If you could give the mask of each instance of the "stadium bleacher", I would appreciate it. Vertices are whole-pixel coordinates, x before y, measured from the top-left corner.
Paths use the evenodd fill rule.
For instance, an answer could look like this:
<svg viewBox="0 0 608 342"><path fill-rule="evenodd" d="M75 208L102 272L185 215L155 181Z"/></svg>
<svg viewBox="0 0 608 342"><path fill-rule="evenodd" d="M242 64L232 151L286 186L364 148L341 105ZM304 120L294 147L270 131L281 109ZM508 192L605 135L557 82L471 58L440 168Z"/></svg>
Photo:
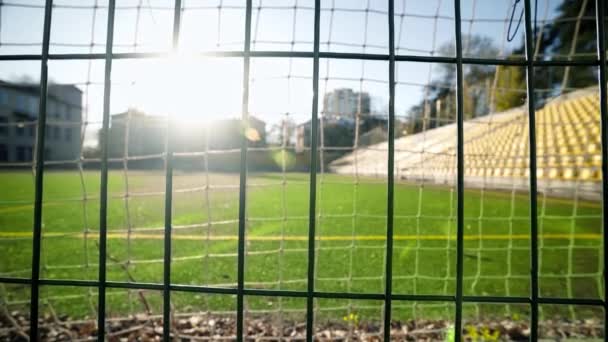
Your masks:
<svg viewBox="0 0 608 342"><path fill-rule="evenodd" d="M537 178L541 189L551 189L559 195L560 190L572 189L577 183L579 194L593 199L599 195L601 175L601 143L598 87L592 87L565 94L548 101L536 111L537 157ZM524 106L464 121L465 182L468 186L494 188L528 187L529 165L529 134L527 107ZM421 181L452 185L456 177L456 123L398 138L395 142L395 175L401 180ZM353 173L355 166L359 174L377 176L386 175L387 142L361 148L331 163L330 167L335 172L345 174Z"/></svg>

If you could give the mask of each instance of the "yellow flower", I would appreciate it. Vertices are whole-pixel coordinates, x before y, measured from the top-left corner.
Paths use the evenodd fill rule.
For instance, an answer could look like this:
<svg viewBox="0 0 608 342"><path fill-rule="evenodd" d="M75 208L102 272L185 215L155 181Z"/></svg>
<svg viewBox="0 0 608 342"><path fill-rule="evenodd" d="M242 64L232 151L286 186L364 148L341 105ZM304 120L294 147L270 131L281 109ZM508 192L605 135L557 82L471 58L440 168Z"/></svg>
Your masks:
<svg viewBox="0 0 608 342"><path fill-rule="evenodd" d="M346 316L343 317L343 320L346 322L351 322L356 325L357 323L358 325L358 315L354 313L351 313Z"/></svg>

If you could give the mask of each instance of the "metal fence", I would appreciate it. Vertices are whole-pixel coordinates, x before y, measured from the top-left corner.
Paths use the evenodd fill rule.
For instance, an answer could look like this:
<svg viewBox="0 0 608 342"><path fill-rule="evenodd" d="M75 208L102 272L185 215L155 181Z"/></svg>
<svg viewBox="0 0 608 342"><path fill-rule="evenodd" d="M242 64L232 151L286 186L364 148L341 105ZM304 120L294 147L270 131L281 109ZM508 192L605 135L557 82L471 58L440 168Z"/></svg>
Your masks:
<svg viewBox="0 0 608 342"><path fill-rule="evenodd" d="M250 63L252 59L266 57L311 59L313 64L312 85L313 93L310 138L310 189L308 222L307 281L306 291L256 289L245 286L248 139L243 136L241 140L238 227L238 251L237 284L236 288L174 284L171 278L173 174L172 137L168 135L166 144L163 283L149 283L108 281L106 274L108 222L108 140L103 141L101 163L99 263L98 281L41 278L41 250L44 179L45 167L45 148L35 149L35 195L31 278L1 277L0 282L8 284L25 284L31 286L30 319L30 338L35 341L39 334L40 286L97 287L98 337L102 341L106 333L106 290L111 288L153 290L162 291L163 309L164 340L170 340L171 322L171 294L178 292L236 295L236 308L237 340L244 340L244 301L247 296L306 298L306 339L311 342L314 337L314 299L374 300L383 301L383 340L390 340L392 305L395 301L442 302L455 304L454 328L455 342L463 339L463 303L520 304L530 306L530 340L538 340L539 305L548 304L596 306L604 309L604 333L608 327L608 311L605 286L608 275L604 272L604 299L550 298L540 296L538 280L539 269L537 176L537 155L534 114L537 107L534 99L535 67L568 66L597 67L599 87L601 122L603 212L608 211L608 121L606 64L605 1L596 0L597 58L581 60L544 60L534 58L535 20L531 14L532 0L524 0L523 22L525 30L525 58L520 60L502 59L485 59L463 56L461 17L461 0L454 0L455 18L455 57L407 55L396 54L395 44L395 14L394 1L388 0L388 54L378 54L320 51L321 0L315 0L313 52L251 50L252 20L252 0L246 0L244 25L245 39L244 46L237 51L220 51L196 54L196 57L222 57L243 59L242 122L249 122ZM317 216L317 175L319 155L319 101L320 59L351 59L388 61L389 79L387 176L386 245L384 288L383 293L324 292L315 290L315 252ZM491 296L466 296L463 290L464 266L464 149L463 64L520 66L526 68L527 100L529 127L529 151L530 225L530 295L525 297ZM393 256L395 173L395 106L396 62L451 63L456 66L457 124L457 177L456 292L449 295L393 294ZM109 0L105 53L62 54L49 52L53 1L47 0L44 9L44 28L41 54L12 54L0 56L0 61L41 61L39 115L36 140L37 146L44 146L47 127L48 62L52 60L104 60L105 66L102 132L108 132L110 122L111 75L113 61L123 59L170 58L174 53L114 53L113 49L116 0ZM177 52L180 30L182 0L175 0L173 23L173 52ZM603 265L608 264L607 235L603 233ZM602 217L603 229L608 225L608 217Z"/></svg>

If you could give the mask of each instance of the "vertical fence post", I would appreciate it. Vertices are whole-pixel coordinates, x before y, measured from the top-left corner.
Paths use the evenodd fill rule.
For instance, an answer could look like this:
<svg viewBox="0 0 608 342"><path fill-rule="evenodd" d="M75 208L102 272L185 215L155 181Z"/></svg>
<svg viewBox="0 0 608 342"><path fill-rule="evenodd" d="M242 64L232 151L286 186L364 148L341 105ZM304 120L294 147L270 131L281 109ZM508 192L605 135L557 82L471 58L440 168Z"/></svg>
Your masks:
<svg viewBox="0 0 608 342"><path fill-rule="evenodd" d="M389 58L389 96L388 119L388 137L387 194L387 210L386 251L385 286L384 321L384 341L390 341L391 327L392 287L392 269L393 247L394 215L394 169L395 109L395 53L394 30L394 0L388 0Z"/></svg>
<svg viewBox="0 0 608 342"><path fill-rule="evenodd" d="M535 342L538 338L538 234L537 205L537 182L536 169L537 169L535 125L534 76L534 57L533 34L531 20L531 11L530 0L524 0L525 26L525 44L527 76L527 84L529 136L529 159L530 195L530 240L531 258L530 262L531 292L531 319L530 340Z"/></svg>
<svg viewBox="0 0 608 342"><path fill-rule="evenodd" d="M172 133L174 129L171 113L168 113L167 122L166 142L165 163L165 199L164 246L164 253L163 266L164 270L163 283L163 341L168 342L171 340L170 331L171 333L171 292L170 288L171 282L172 233L172 206L173 195L172 191L173 187L173 148ZM179 40L181 12L181 0L175 0L172 45L172 53L173 57L177 52ZM169 67L174 69L179 61L172 57Z"/></svg>
<svg viewBox="0 0 608 342"><path fill-rule="evenodd" d="M306 341L312 342L314 338L314 302L315 268L316 228L316 190L317 184L316 180L317 172L317 161L318 156L317 152L318 136L318 106L319 72L320 18L321 0L315 0L314 11L313 66L313 82L311 130L310 165L309 209L308 242L308 259L307 282L307 302Z"/></svg>
<svg viewBox="0 0 608 342"><path fill-rule="evenodd" d="M244 281L245 255L246 205L247 183L247 152L248 142L245 131L248 127L249 117L248 109L249 99L250 50L251 30L252 4L252 0L247 0L246 7L245 40L244 44L243 65L243 83L242 106L241 142L240 161L239 203L238 222L238 254L237 277L237 335L236 337L237 341L243 341L244 326Z"/></svg>
<svg viewBox="0 0 608 342"><path fill-rule="evenodd" d="M99 341L104 341L105 337L105 319L106 307L105 303L106 295L106 265L107 243L107 218L108 196L108 161L110 108L111 82L113 43L114 26L115 8L115 0L109 0L105 58L105 65L103 109L103 115L101 133L101 154L100 187L100 202L99 251L98 298L97 337Z"/></svg>
<svg viewBox="0 0 608 342"><path fill-rule="evenodd" d="M308 276L306 296L306 341L311 342L314 340L314 315L315 267L315 260L317 213L317 161L318 156L317 145L319 138L318 132L319 128L319 44L321 25L321 0L315 0L315 14L313 52L312 87L312 118L310 121L310 197L308 203Z"/></svg>
<svg viewBox="0 0 608 342"><path fill-rule="evenodd" d="M456 82L457 110L457 210L457 234L456 241L457 245L456 276L456 307L454 328L455 330L455 341L458 342L462 340L462 314L463 292L463 281L464 227L464 126L463 101L464 97L463 92L463 68L462 45L461 20L461 4L460 0L455 0L455 27L456 49L456 74L457 78Z"/></svg>
<svg viewBox="0 0 608 342"><path fill-rule="evenodd" d="M604 288L604 340L608 342L608 273L605 268L608 263L608 108L607 103L606 48L605 16L606 14L605 0L596 0L596 7L597 46L598 61L599 60L598 73L600 108L601 132L602 164L602 226L603 248L603 264L604 268L603 272Z"/></svg>
<svg viewBox="0 0 608 342"><path fill-rule="evenodd" d="M35 157L35 189L33 227L33 241L30 298L30 341L38 341L39 291L42 224L43 190L43 182L45 155L44 152L45 146L47 94L48 86L48 63L52 12L53 4L53 0L46 0L45 7L41 64L39 96L39 103Z"/></svg>

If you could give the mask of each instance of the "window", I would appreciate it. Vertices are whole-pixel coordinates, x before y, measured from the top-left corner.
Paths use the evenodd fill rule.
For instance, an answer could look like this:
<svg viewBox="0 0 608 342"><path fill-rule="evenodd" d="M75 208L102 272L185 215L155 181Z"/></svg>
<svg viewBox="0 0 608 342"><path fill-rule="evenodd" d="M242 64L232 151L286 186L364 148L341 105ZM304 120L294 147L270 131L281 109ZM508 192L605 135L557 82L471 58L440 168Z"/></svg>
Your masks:
<svg viewBox="0 0 608 342"><path fill-rule="evenodd" d="M0 117L0 136L4 135L4 136L8 135L8 118L4 117Z"/></svg>
<svg viewBox="0 0 608 342"><path fill-rule="evenodd" d="M33 96L28 98L29 109L29 113L36 114L38 113L39 103L38 98Z"/></svg>
<svg viewBox="0 0 608 342"><path fill-rule="evenodd" d="M25 122L21 121L19 121L16 126L15 128L16 134L17 136L21 137L25 135Z"/></svg>
<svg viewBox="0 0 608 342"><path fill-rule="evenodd" d="M27 101L26 96L22 95L17 95L16 100L16 109L20 111L25 112L27 111Z"/></svg>
<svg viewBox="0 0 608 342"><path fill-rule="evenodd" d="M51 117L52 117L56 116L57 109L57 105L55 101L50 99L48 101L48 116Z"/></svg>
<svg viewBox="0 0 608 342"><path fill-rule="evenodd" d="M54 127L53 128L53 139L58 140L61 138L61 128L57 126L56 126Z"/></svg>
<svg viewBox="0 0 608 342"><path fill-rule="evenodd" d="M22 162L27 162L32 161L32 147L28 146L17 146L16 150L17 154L17 161Z"/></svg>
<svg viewBox="0 0 608 342"><path fill-rule="evenodd" d="M21 146L17 146L16 149L17 161L24 161L25 159L25 151L23 147Z"/></svg>
<svg viewBox="0 0 608 342"><path fill-rule="evenodd" d="M35 135L36 130L36 126L35 121L31 121L28 125L28 133L29 137L34 137Z"/></svg>
<svg viewBox="0 0 608 342"><path fill-rule="evenodd" d="M72 115L73 107L68 105L66 107L65 116L65 120L67 121L71 121L72 119Z"/></svg>
<svg viewBox="0 0 608 342"><path fill-rule="evenodd" d="M57 118L61 118L63 117L69 120L69 107L65 104L62 103L58 104L59 111L57 114Z"/></svg>
<svg viewBox="0 0 608 342"><path fill-rule="evenodd" d="M0 144L0 162L4 162L8 161L8 150L6 145L2 144Z"/></svg>
<svg viewBox="0 0 608 342"><path fill-rule="evenodd" d="M8 106L8 100L9 94L8 96L8 91L4 89L0 89L0 105L6 106L7 104Z"/></svg>
<svg viewBox="0 0 608 342"><path fill-rule="evenodd" d="M76 121L80 121L81 115L81 108L79 107L73 107L71 111L71 120Z"/></svg>
<svg viewBox="0 0 608 342"><path fill-rule="evenodd" d="M72 128L69 127L65 129L65 135L64 137L66 142L71 142L72 136Z"/></svg>

